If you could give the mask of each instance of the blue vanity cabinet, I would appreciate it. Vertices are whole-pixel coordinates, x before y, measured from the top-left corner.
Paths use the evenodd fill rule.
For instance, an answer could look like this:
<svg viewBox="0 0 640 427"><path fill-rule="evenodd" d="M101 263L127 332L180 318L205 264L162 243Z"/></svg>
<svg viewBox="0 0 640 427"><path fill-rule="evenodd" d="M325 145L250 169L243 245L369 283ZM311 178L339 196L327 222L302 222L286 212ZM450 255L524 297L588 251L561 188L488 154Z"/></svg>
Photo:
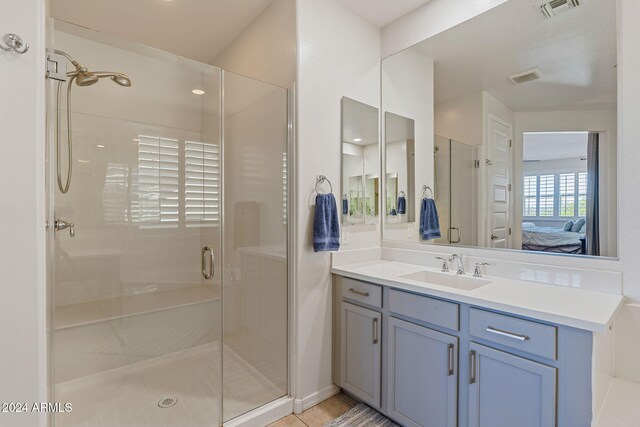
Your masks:
<svg viewBox="0 0 640 427"><path fill-rule="evenodd" d="M388 321L388 345L387 393L388 399L387 410L390 416L401 422L404 426L419 427L453 427L457 426L458 341L457 337L392 317Z"/></svg>
<svg viewBox="0 0 640 427"><path fill-rule="evenodd" d="M341 305L341 341L342 352L341 369L341 386L346 390L367 404L375 408L381 408L381 338L382 316L379 312L343 301Z"/></svg>
<svg viewBox="0 0 640 427"><path fill-rule="evenodd" d="M336 383L347 392L380 411L403 426L418 427L588 427L592 420L592 367L593 335L588 331L486 308L384 285L340 277L335 301L340 307L333 315L340 316L336 330L340 335L335 341Z"/></svg>
<svg viewBox="0 0 640 427"><path fill-rule="evenodd" d="M556 368L472 342L469 348L469 427L556 427Z"/></svg>

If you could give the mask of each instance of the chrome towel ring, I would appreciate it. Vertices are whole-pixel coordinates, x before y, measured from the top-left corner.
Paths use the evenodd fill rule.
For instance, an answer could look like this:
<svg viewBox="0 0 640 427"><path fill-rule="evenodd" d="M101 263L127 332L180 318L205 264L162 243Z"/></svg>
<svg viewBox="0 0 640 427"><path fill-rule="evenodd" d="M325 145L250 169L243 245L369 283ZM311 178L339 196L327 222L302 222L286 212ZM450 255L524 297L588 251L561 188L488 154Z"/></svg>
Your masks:
<svg viewBox="0 0 640 427"><path fill-rule="evenodd" d="M315 192L318 194L327 194L325 193L321 193L319 190L319 186L324 183L328 183L330 188L330 192L333 193L333 190L332 185L330 181L326 176L322 175L318 175L316 179L315 188Z"/></svg>
<svg viewBox="0 0 640 427"><path fill-rule="evenodd" d="M17 35L12 33L8 33L3 37L3 41L6 46L0 44L0 48L4 51L13 51L19 54L24 54L29 50L30 46L27 42L26 44L21 37Z"/></svg>
<svg viewBox="0 0 640 427"><path fill-rule="evenodd" d="M432 198L433 200L433 192L430 186L424 185L422 187L422 199L428 198ZM426 193L429 192L429 194Z"/></svg>

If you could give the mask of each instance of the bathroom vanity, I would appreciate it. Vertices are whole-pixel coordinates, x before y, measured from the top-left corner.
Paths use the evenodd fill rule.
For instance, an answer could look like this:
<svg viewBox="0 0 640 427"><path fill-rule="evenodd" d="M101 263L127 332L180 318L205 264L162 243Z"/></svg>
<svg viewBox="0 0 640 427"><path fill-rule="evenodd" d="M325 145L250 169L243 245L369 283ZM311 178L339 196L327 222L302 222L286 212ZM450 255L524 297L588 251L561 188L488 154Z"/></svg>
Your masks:
<svg viewBox="0 0 640 427"><path fill-rule="evenodd" d="M607 331L622 301L621 295L493 277L477 278L413 264L379 260L334 267L335 372L335 381L344 390L403 425L442 427L464 426L519 427L584 427L592 425L592 382L594 333Z"/></svg>

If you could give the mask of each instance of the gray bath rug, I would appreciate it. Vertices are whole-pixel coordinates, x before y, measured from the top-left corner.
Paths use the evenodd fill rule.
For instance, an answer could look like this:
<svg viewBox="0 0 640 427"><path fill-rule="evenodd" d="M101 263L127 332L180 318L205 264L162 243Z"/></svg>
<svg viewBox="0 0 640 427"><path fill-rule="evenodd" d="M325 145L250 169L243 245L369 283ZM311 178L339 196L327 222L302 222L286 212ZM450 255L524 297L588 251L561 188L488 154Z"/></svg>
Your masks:
<svg viewBox="0 0 640 427"><path fill-rule="evenodd" d="M360 403L338 418L324 425L323 427L400 427L400 426L380 413L365 404Z"/></svg>

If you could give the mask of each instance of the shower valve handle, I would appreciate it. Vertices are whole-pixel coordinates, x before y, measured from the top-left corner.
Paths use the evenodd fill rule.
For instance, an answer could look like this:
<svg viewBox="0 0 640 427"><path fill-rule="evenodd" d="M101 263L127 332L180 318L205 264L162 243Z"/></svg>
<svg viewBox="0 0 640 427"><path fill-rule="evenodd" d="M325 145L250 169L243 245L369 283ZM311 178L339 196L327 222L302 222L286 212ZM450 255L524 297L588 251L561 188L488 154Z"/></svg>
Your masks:
<svg viewBox="0 0 640 427"><path fill-rule="evenodd" d="M72 223L67 222L63 220L55 220L54 227L56 231L60 231L64 230L68 228L70 233L70 237L73 238L75 237L75 231L74 224Z"/></svg>

